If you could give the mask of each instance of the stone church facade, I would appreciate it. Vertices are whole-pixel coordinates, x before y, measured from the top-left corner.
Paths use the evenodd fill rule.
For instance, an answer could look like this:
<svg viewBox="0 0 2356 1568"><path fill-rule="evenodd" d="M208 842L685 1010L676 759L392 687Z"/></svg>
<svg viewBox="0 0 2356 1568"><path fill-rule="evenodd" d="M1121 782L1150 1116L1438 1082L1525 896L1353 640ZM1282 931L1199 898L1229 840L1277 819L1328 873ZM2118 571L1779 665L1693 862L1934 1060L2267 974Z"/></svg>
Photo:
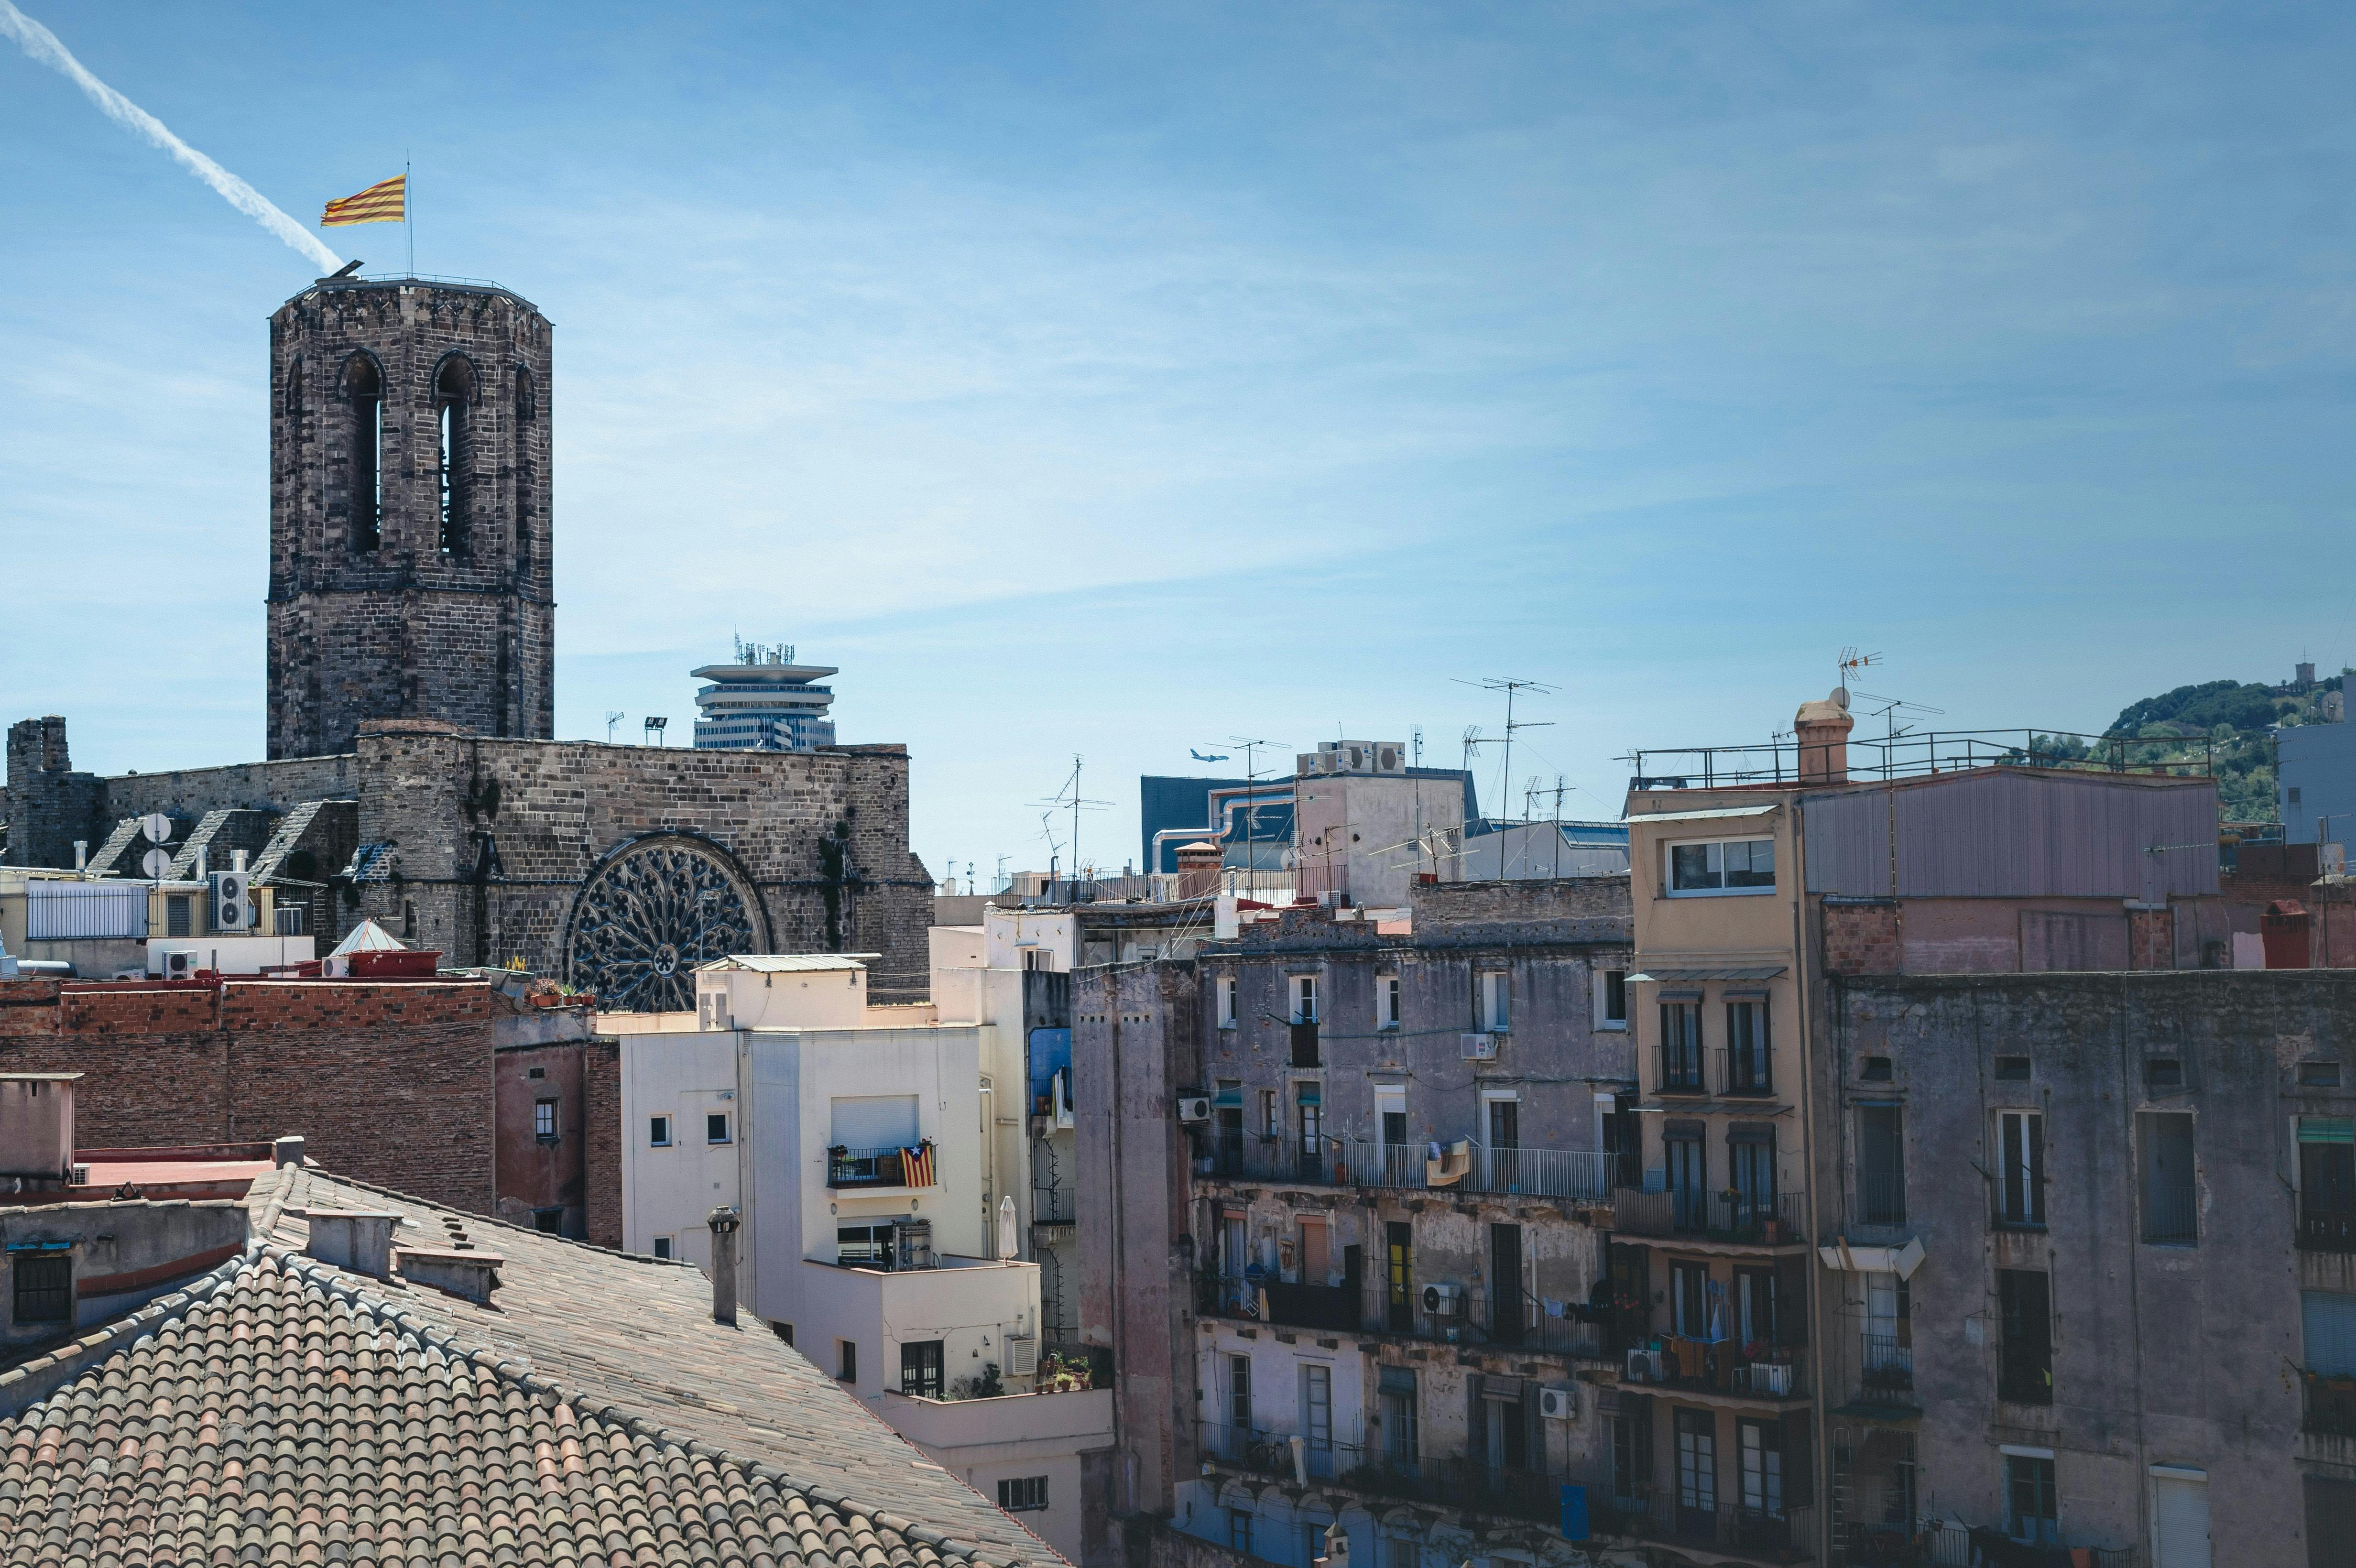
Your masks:
<svg viewBox="0 0 2356 1568"><path fill-rule="evenodd" d="M691 965L733 952L872 952L871 995L880 1001L925 997L931 879L908 847L908 758L900 745L829 747L808 752L712 752L553 741L550 325L527 301L490 286L323 280L272 316L272 545L268 597L268 761L234 766L102 778L71 770L63 719L26 720L8 732L7 862L70 867L80 839L99 875L139 876L136 818L152 811L174 816L175 876L192 871L200 847L216 870L244 848L258 880L277 886L279 907L302 902L323 948L367 915L451 965L521 965L597 992L607 1006L641 1010L692 1007Z"/></svg>

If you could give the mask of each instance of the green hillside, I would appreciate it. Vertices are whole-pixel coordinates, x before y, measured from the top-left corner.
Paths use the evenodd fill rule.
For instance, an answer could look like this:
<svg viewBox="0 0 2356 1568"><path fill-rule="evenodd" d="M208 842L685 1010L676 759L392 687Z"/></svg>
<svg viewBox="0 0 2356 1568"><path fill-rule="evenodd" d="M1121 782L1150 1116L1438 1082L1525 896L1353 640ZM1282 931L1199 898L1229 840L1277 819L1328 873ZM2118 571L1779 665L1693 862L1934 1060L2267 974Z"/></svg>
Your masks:
<svg viewBox="0 0 2356 1568"><path fill-rule="evenodd" d="M2342 677L2335 675L2305 690L2226 679L2186 686L2129 704L2105 730L2105 737L2125 737L2136 742L2128 755L2138 765L2213 761L2219 783L2221 817L2227 821L2274 823L2278 817L2273 729L2319 720L2322 694L2340 689ZM2076 757L2087 755L2094 748L2061 737L2040 737L2031 751Z"/></svg>

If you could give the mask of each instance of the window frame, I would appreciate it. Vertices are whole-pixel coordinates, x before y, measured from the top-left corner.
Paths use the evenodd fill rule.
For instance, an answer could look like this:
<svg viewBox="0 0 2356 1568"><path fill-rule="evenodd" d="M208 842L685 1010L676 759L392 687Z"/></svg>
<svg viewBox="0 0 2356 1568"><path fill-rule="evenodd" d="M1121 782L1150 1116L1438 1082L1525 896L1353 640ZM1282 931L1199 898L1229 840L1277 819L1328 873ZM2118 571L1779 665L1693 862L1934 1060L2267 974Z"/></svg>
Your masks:
<svg viewBox="0 0 2356 1568"><path fill-rule="evenodd" d="M673 1117L669 1114L650 1113L648 1118L648 1147L674 1147L673 1128Z"/></svg>
<svg viewBox="0 0 2356 1568"><path fill-rule="evenodd" d="M1230 974L1215 977L1216 1026L1220 1029L1233 1029L1238 1027L1237 978Z"/></svg>
<svg viewBox="0 0 2356 1568"><path fill-rule="evenodd" d="M1500 1035L1511 1033L1512 998L1511 972L1508 967L1477 967L1474 973L1476 1031Z"/></svg>
<svg viewBox="0 0 2356 1568"><path fill-rule="evenodd" d="M1001 1477L997 1483L999 1507L1005 1512L1041 1511L1049 1509L1048 1476Z"/></svg>
<svg viewBox="0 0 2356 1568"><path fill-rule="evenodd" d="M12 1320L16 1325L49 1324L71 1326L76 1317L76 1272L71 1253L62 1247L15 1253L9 1266ZM36 1270L44 1275L53 1271L60 1277L54 1283L27 1283ZM27 1310L27 1297L42 1298L34 1309ZM48 1310L47 1300L55 1296L56 1311Z"/></svg>
<svg viewBox="0 0 2356 1568"><path fill-rule="evenodd" d="M1596 1030L1624 1031L1630 1028L1627 988L1627 968L1605 968L1596 970L1595 1026ZM1612 1005L1616 990L1618 1008L1615 1015Z"/></svg>
<svg viewBox="0 0 2356 1568"><path fill-rule="evenodd" d="M540 1097L534 1101L534 1134L536 1142L546 1144L558 1142L561 1136L558 1109L561 1100L557 1097Z"/></svg>
<svg viewBox="0 0 2356 1568"><path fill-rule="evenodd" d="M1394 1031L1402 1029L1402 991L1401 977L1397 972L1383 972L1376 976L1376 1026L1378 1031Z"/></svg>
<svg viewBox="0 0 2356 1568"><path fill-rule="evenodd" d="M899 1391L904 1396L941 1399L946 1397L946 1345L943 1339L900 1340L900 1375Z"/></svg>
<svg viewBox="0 0 2356 1568"><path fill-rule="evenodd" d="M1998 1109L1997 1133L1997 1223L2012 1228L2045 1230L2047 1223L2045 1200L2046 1169L2042 1111L2031 1108ZM2019 1130L2017 1140L2013 1129L2017 1123Z"/></svg>
<svg viewBox="0 0 2356 1568"><path fill-rule="evenodd" d="M1312 972L1288 975L1288 1003L1290 1010L1288 1022L1295 1024L1319 1023L1319 976Z"/></svg>
<svg viewBox="0 0 2356 1568"><path fill-rule="evenodd" d="M1663 896L1670 898L1693 898L1772 895L1777 890L1780 869L1773 834L1728 837L1664 839L1662 843L1661 886ZM1727 885L1724 850L1730 846L1740 845L1744 848L1745 875L1753 874L1749 864L1754 859L1751 847L1761 844L1769 846L1768 882L1762 884ZM1714 886L1679 887L1676 862L1679 849L1705 851L1705 861L1716 860L1719 883Z"/></svg>
<svg viewBox="0 0 2356 1568"><path fill-rule="evenodd" d="M669 1235L657 1235L650 1238L651 1255L659 1261L675 1261L675 1251L672 1237Z"/></svg>
<svg viewBox="0 0 2356 1568"><path fill-rule="evenodd" d="M705 1115L706 1123L706 1147L722 1147L733 1144L733 1125L730 1112L707 1112ZM714 1124L718 1125L719 1134L716 1137L712 1136Z"/></svg>
<svg viewBox="0 0 2356 1568"><path fill-rule="evenodd" d="M838 1371L835 1375L835 1381L855 1385L858 1381L858 1342L854 1339L838 1338L836 1341Z"/></svg>

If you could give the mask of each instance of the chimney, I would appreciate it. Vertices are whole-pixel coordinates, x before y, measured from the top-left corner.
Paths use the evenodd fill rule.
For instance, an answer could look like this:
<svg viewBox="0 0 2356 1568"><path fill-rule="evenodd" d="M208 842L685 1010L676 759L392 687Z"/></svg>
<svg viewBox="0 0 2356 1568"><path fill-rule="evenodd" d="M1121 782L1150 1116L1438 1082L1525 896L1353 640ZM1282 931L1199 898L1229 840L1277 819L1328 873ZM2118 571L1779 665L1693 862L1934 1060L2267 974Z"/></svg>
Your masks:
<svg viewBox="0 0 2356 1568"><path fill-rule="evenodd" d="M87 865L89 843L88 839L75 839L73 843L75 858L74 869L79 872L86 870Z"/></svg>
<svg viewBox="0 0 2356 1568"><path fill-rule="evenodd" d="M1218 843L1208 841L1196 841L1180 846L1173 854L1178 868L1176 895L1182 899L1205 897L1217 893L1223 850Z"/></svg>
<svg viewBox="0 0 2356 1568"><path fill-rule="evenodd" d="M737 1321L737 1235L742 1219L735 1207L723 1206L711 1211L707 1221L712 1239L712 1318L715 1322L734 1326Z"/></svg>
<svg viewBox="0 0 2356 1568"><path fill-rule="evenodd" d="M273 1144L273 1168L302 1167L305 1157L305 1137L300 1134L277 1137Z"/></svg>
<svg viewBox="0 0 2356 1568"><path fill-rule="evenodd" d="M478 1303L487 1303L500 1282L497 1271L504 1264L504 1256L470 1249L404 1246L395 1250L402 1279Z"/></svg>
<svg viewBox="0 0 2356 1568"><path fill-rule="evenodd" d="M40 1184L70 1182L76 1141L74 1085L81 1073L0 1073L0 1178L14 1178Z"/></svg>
<svg viewBox="0 0 2356 1568"><path fill-rule="evenodd" d="M396 1212L314 1210L305 1214L309 1232L308 1254L327 1264L378 1278L388 1277L391 1264L391 1236L402 1217Z"/></svg>
<svg viewBox="0 0 2356 1568"><path fill-rule="evenodd" d="M1849 695L1845 687L1837 687L1826 699L1801 704L1794 722L1798 753L1798 778L1804 784L1844 783L1848 780L1847 739L1855 722L1848 712Z"/></svg>

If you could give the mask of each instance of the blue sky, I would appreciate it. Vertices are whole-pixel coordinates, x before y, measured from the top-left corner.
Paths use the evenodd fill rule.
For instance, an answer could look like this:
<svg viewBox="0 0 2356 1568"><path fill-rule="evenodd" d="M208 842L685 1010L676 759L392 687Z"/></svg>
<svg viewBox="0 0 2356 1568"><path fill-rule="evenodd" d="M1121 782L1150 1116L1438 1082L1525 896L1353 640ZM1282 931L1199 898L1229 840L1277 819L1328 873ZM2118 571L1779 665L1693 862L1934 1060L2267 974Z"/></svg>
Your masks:
<svg viewBox="0 0 2356 1568"><path fill-rule="evenodd" d="M1137 774L1197 771L1185 753L1242 733L1289 742L1427 732L1427 763L1454 764L1465 725L1496 730L1502 709L1459 677L1542 678L1512 784L1568 774L1578 812L1616 814L1629 747L1762 740L1826 687L1845 644L1887 656L1862 686L1941 709L1940 726L2099 729L2126 701L2180 683L2356 659L2348 538L2356 14L2328 6L617 5L404 7L396 46L372 11L42 3L27 6L102 78L300 219L415 159L419 270L498 279L554 320L560 735L602 735L605 710L691 716L689 669L744 634L835 665L842 739L907 741L916 756L916 847L933 866L1044 863L1036 801L1087 756L1086 859L1134 854ZM262 752L266 314L313 275L305 261L30 60L5 53L0 82L0 708L70 716L77 763L107 771L237 761ZM374 271L402 261L397 229L326 231Z"/></svg>

